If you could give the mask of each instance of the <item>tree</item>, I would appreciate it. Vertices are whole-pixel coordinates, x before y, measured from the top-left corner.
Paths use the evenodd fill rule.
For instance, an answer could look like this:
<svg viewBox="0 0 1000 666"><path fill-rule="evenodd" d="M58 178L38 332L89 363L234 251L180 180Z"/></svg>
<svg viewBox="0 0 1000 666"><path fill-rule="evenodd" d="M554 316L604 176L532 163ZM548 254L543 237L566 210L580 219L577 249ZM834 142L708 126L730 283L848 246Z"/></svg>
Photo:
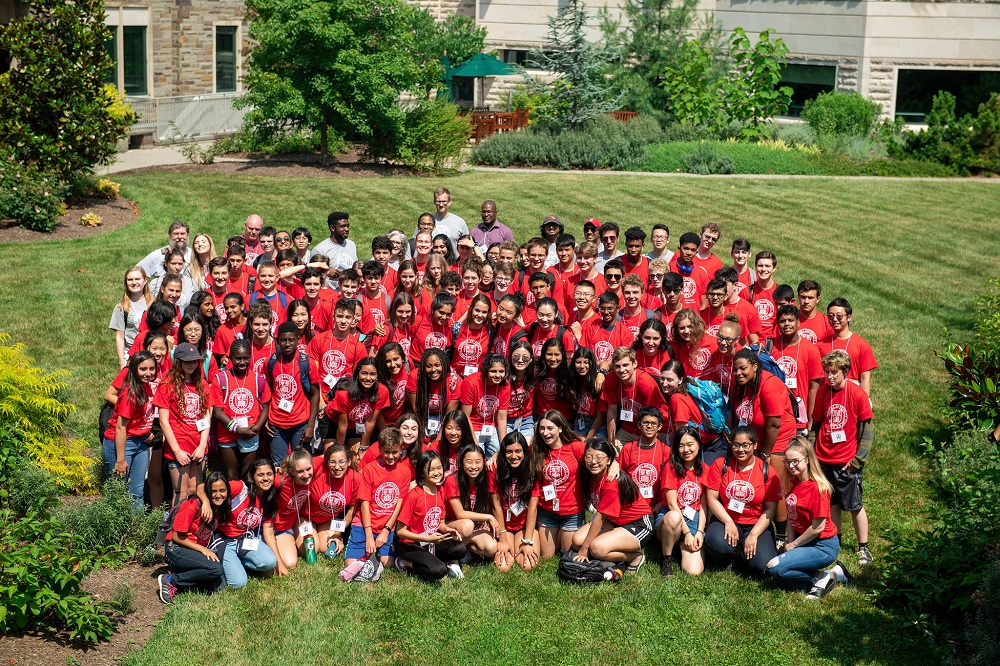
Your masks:
<svg viewBox="0 0 1000 666"><path fill-rule="evenodd" d="M530 57L536 67L557 74L552 83L546 86L533 79L527 80L530 87L550 94L550 99L540 110L569 126L576 127L595 116L619 108L622 97L604 73L617 56L616 50L606 44L598 44L587 40L586 29L589 16L581 0L569 0L568 4L548 19L548 30L545 47L532 50Z"/></svg>
<svg viewBox="0 0 1000 666"><path fill-rule="evenodd" d="M113 36L104 22L104 0L33 0L30 13L0 27L0 50L7 50L16 63L13 69L0 77L0 145L10 146L15 160L26 164L35 163L63 178L113 160L118 140L124 136L136 118L135 112L123 104L116 89L102 82L114 65L103 44Z"/></svg>
<svg viewBox="0 0 1000 666"><path fill-rule="evenodd" d="M701 19L699 12L699 0L627 0L620 6L621 16L615 16L605 7L599 10L600 27L606 42L619 53L609 74L618 87L625 92L625 107L639 111L665 111L672 105L669 93L663 85L667 72L674 68L683 56L685 44L692 38L714 52L710 62L715 76L721 76L727 68L721 29L711 16Z"/></svg>
<svg viewBox="0 0 1000 666"><path fill-rule="evenodd" d="M415 40L411 25L414 9L399 0L246 0L251 23L249 35L256 43L247 60L245 83L248 91L238 104L251 109L247 115L249 125L264 136L292 125L319 129L324 163L328 160L329 132L370 142L377 133L383 136L402 133L406 110L398 103L401 92L418 90L429 77L429 64L414 55Z"/></svg>
<svg viewBox="0 0 1000 666"><path fill-rule="evenodd" d="M680 63L670 70L662 85L671 94L673 115L682 123L702 125L716 132L734 122L744 124L741 133L745 138L758 138L764 131L763 121L786 112L791 99L792 88L777 85L781 79L782 66L789 49L780 38L772 41L770 29L762 31L756 44L752 44L742 28L735 28L729 40L729 55L733 68L720 77L713 73L713 51L696 40L690 40L684 46Z"/></svg>
<svg viewBox="0 0 1000 666"><path fill-rule="evenodd" d="M413 14L412 28L415 40L414 53L423 62L427 63L425 73L428 77L423 86L426 94L435 89L440 89L443 70L440 60L446 52L448 56L450 67L454 69L484 49L487 30L486 26L477 26L472 18L451 14L442 21L436 21L426 10L414 9Z"/></svg>

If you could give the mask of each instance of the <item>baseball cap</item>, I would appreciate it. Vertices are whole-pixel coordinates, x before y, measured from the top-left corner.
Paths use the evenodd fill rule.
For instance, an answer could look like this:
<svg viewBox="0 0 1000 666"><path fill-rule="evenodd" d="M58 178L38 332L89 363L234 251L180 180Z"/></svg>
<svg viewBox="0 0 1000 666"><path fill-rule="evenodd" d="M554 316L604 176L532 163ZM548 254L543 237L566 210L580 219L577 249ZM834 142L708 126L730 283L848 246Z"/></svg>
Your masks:
<svg viewBox="0 0 1000 666"><path fill-rule="evenodd" d="M588 218L584 224L584 228L591 226L595 228L600 228L601 224L600 220L596 218Z"/></svg>
<svg viewBox="0 0 1000 666"><path fill-rule="evenodd" d="M204 358L202 354L194 344L185 342L178 345L177 346L174 351L174 359L180 361L199 361Z"/></svg>
<svg viewBox="0 0 1000 666"><path fill-rule="evenodd" d="M558 215L546 215L543 221L543 225L547 225L552 224L557 225L561 225L561 221Z"/></svg>

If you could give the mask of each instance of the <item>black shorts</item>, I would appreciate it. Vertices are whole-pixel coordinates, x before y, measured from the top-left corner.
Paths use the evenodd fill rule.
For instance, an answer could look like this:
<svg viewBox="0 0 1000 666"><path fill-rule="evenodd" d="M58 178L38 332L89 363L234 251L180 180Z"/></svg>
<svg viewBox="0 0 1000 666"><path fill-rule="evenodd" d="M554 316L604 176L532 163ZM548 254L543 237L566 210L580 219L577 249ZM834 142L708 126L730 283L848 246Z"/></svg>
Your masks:
<svg viewBox="0 0 1000 666"><path fill-rule="evenodd" d="M628 524L615 526L624 530L636 538L639 542L640 546L644 546L653 533L652 513Z"/></svg>
<svg viewBox="0 0 1000 666"><path fill-rule="evenodd" d="M857 511L863 508L863 470L842 469L843 465L820 464L825 476L832 486L831 505L839 505L844 511Z"/></svg>

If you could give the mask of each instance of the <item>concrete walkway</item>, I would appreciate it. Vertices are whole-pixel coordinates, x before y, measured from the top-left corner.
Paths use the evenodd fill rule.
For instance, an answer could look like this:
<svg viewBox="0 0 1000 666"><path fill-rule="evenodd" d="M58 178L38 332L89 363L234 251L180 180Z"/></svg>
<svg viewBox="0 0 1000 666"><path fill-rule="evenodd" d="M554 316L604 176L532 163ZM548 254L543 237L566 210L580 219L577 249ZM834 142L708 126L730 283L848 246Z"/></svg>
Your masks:
<svg viewBox="0 0 1000 666"><path fill-rule="evenodd" d="M149 148L133 149L119 154L117 160L112 164L94 171L99 175L104 175L157 166L181 165L191 163L179 152L183 145L171 145L169 146L156 146ZM215 141L208 141L198 143L199 148L204 149L210 147ZM221 157L217 157L216 161L220 162L229 161L245 161L237 159Z"/></svg>

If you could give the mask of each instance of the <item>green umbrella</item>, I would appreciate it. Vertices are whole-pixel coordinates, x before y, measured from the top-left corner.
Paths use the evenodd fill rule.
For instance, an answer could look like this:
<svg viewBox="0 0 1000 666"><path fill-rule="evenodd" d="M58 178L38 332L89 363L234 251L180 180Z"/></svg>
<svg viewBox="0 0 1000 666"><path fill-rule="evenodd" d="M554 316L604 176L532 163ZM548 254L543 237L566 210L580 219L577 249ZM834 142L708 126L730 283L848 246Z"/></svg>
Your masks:
<svg viewBox="0 0 1000 666"><path fill-rule="evenodd" d="M449 59L446 51L444 51L441 60L444 72L443 71L442 82L445 88L448 102L454 102L452 74Z"/></svg>
<svg viewBox="0 0 1000 666"><path fill-rule="evenodd" d="M451 71L452 78L458 77L483 79L487 77L516 74L521 70L517 66L502 61L486 53L479 53L474 56L457 68ZM485 100L484 82L481 81L481 101Z"/></svg>

